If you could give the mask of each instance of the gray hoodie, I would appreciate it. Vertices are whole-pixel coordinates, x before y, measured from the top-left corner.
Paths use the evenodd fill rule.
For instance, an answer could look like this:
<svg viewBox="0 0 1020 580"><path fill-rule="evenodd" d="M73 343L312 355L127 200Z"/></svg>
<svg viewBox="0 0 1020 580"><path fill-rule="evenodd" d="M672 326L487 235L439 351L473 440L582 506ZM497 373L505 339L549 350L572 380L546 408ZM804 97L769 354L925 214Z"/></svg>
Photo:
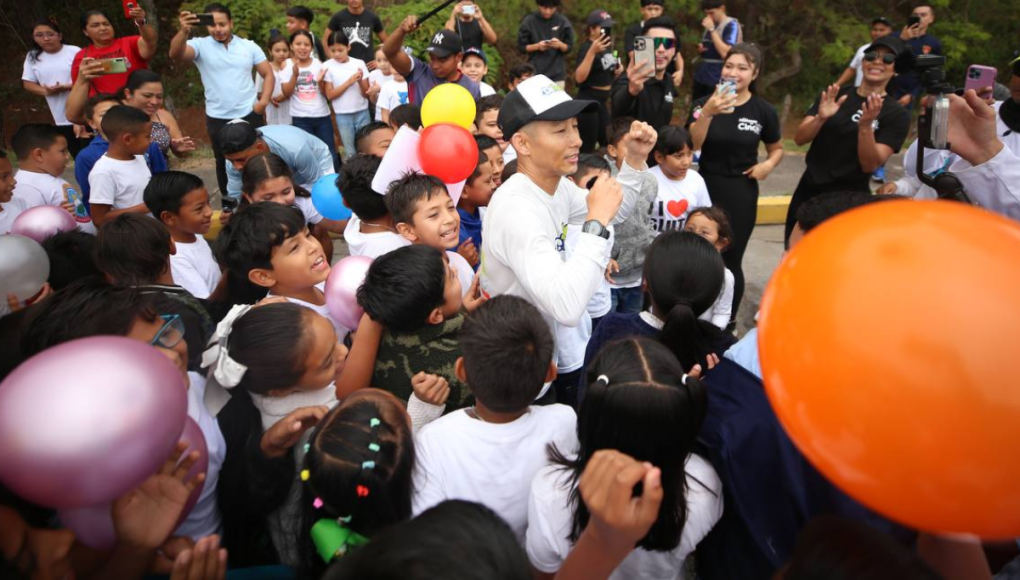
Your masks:
<svg viewBox="0 0 1020 580"><path fill-rule="evenodd" d="M618 262L620 271L612 276L616 286L627 286L641 280L644 260L649 247L657 234L651 223L650 216L652 206L657 196L657 182L654 176L644 172L641 176L641 183L636 203L628 218L623 223L615 225L615 241L610 257ZM614 178L618 172L615 160L607 155L605 159L609 162Z"/></svg>

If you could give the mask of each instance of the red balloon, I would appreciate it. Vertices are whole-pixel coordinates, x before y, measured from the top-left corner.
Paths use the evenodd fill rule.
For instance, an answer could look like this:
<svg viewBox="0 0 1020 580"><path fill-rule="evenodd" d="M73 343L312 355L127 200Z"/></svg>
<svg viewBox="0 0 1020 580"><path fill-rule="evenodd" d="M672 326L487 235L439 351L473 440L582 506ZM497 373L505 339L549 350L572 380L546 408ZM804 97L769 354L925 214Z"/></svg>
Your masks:
<svg viewBox="0 0 1020 580"><path fill-rule="evenodd" d="M475 170L478 160L478 149L474 138L468 130L454 124L440 123L425 128L421 133L418 149L420 164L425 173L437 177L447 184L453 184L467 179Z"/></svg>

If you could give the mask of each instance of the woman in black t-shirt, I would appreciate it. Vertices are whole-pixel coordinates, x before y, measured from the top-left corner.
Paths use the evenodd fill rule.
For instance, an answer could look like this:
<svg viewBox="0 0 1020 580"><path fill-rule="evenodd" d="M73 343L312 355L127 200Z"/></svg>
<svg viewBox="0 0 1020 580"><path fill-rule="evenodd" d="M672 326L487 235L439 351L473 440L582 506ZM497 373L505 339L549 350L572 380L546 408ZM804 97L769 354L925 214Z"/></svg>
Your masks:
<svg viewBox="0 0 1020 580"><path fill-rule="evenodd" d="M731 320L735 320L744 289L742 259L756 222L759 191L758 181L766 179L780 162L783 156L779 118L773 106L754 93L756 80L760 74L763 57L759 48L754 44L743 43L732 46L723 64L722 79L735 82L734 92L721 87L708 96L695 101L689 123L694 147L701 150L698 171L704 179L713 204L723 208L729 214L734 233L733 242L723 255L726 266L734 275L734 290ZM764 143L768 156L766 160L758 162L759 143Z"/></svg>
<svg viewBox="0 0 1020 580"><path fill-rule="evenodd" d="M788 239L795 223L797 210L802 203L822 193L836 191L869 191L869 176L902 146L909 130L910 113L893 98L885 98L887 87L894 75L896 62L909 51L903 42L895 36L887 36L877 40L865 50L862 66L863 78L860 86L841 89L836 85L829 86L815 102L797 130L795 141L798 145L812 143L806 158L807 167L795 192L788 211L785 235Z"/></svg>
<svg viewBox="0 0 1020 580"><path fill-rule="evenodd" d="M588 40L583 43L578 51L574 77L579 89L576 98L598 102L598 110L578 119L582 142L582 152L593 152L597 145L608 146L607 136L610 119L607 103L613 82L623 70L621 62L612 52L612 43L611 28L614 23L605 11L596 10L588 17Z"/></svg>

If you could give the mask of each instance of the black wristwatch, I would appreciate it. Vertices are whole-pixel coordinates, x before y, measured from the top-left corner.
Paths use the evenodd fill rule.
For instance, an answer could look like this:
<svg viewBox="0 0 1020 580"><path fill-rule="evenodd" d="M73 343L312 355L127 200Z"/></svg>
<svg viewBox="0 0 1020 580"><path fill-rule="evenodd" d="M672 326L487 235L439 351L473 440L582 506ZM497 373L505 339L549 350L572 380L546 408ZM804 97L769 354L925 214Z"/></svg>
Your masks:
<svg viewBox="0 0 1020 580"><path fill-rule="evenodd" d="M596 235L605 239L609 239L609 230L598 221L596 220L587 220L582 227L582 232Z"/></svg>

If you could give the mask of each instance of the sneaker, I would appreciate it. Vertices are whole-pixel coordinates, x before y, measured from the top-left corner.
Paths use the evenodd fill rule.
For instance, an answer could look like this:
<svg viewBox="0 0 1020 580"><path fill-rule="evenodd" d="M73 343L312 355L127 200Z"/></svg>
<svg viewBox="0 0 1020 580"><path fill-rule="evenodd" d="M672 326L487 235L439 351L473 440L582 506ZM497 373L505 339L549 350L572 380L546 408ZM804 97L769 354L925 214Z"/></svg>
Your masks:
<svg viewBox="0 0 1020 580"><path fill-rule="evenodd" d="M874 172L872 176L872 180L878 183L882 183L882 184L886 183L885 170L883 165Z"/></svg>

